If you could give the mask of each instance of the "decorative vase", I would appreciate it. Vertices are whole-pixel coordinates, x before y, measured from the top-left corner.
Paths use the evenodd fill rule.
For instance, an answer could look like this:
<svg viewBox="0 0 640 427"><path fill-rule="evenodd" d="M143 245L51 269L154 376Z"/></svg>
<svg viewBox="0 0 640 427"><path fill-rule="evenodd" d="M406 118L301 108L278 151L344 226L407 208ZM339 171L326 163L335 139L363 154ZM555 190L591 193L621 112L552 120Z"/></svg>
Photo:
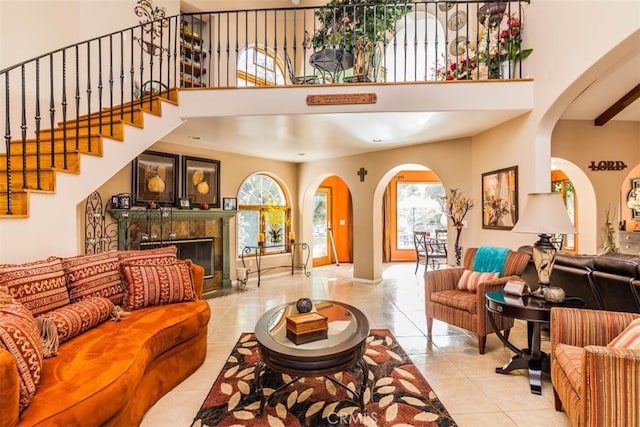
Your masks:
<svg viewBox="0 0 640 427"><path fill-rule="evenodd" d="M456 266L460 266L461 265L462 253L462 249L459 244L460 236L462 228L461 226L455 226L456 232L456 237L454 246L454 250L456 262Z"/></svg>
<svg viewBox="0 0 640 427"><path fill-rule="evenodd" d="M296 308L299 314L300 313L307 313L311 311L313 306L312 301L308 298L301 298L297 300L296 304Z"/></svg>
<svg viewBox="0 0 640 427"><path fill-rule="evenodd" d="M506 60L508 61L504 61L500 62L500 74L502 79L510 79L515 77L515 62L511 60Z"/></svg>
<svg viewBox="0 0 640 427"><path fill-rule="evenodd" d="M544 289L544 298L547 302L554 303L560 303L564 301L566 295L564 289L559 287L550 286Z"/></svg>

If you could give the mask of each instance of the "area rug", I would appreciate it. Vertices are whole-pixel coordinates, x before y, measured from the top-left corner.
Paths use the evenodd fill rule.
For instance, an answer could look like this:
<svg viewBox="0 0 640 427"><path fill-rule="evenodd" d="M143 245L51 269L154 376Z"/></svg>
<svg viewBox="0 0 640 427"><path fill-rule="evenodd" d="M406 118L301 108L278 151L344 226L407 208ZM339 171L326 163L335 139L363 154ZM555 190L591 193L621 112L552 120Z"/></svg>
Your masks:
<svg viewBox="0 0 640 427"><path fill-rule="evenodd" d="M257 414L261 399L255 389L254 377L255 366L259 359L257 344L254 333L243 333L229 357L192 423L192 427L217 426L400 426L456 426L454 421L427 382L392 335L388 329L372 329L367 340L367 348L364 358L369 367L369 384L364 395L367 416L362 415L358 406L350 393L323 377L304 377L270 397L261 417ZM267 396L293 378L267 369L262 380ZM334 378L353 389L358 389L361 375L359 370L337 373Z"/></svg>

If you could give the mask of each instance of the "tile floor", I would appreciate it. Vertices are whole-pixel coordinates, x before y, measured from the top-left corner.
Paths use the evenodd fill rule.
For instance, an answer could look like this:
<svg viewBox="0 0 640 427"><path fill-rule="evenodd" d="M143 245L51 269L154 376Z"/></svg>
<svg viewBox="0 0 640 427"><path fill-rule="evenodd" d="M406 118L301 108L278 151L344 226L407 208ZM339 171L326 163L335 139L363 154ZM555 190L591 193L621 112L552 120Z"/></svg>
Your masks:
<svg viewBox="0 0 640 427"><path fill-rule="evenodd" d="M565 414L554 410L552 387L548 376L543 376L542 396L530 394L527 371L515 371L509 375L495 374L495 367L504 365L512 354L494 335L488 336L485 356L478 354L476 337L467 332L435 320L432 337L427 337L424 310L424 283L421 269L414 275L414 263L392 263L385 265L382 282L375 284L352 282L352 265L316 267L308 279L303 274L283 275L269 279L263 278L260 288L250 281L244 291L238 290L208 300L212 313L209 329L208 353L205 362L197 371L164 397L148 411L141 425L145 427L186 427L190 425L241 332L252 331L260 315L271 307L303 297L338 300L356 306L368 316L371 328L389 328L432 387L459 426L571 426ZM526 324L517 321L509 339L520 348L526 346ZM542 349L548 351L549 341L543 336Z"/></svg>

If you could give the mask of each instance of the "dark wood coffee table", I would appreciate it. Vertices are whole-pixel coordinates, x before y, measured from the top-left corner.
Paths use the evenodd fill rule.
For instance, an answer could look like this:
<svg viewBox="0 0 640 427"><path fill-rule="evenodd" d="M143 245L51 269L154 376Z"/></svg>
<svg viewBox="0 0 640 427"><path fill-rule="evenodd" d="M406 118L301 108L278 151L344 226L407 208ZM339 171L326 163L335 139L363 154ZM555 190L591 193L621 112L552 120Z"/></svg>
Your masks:
<svg viewBox="0 0 640 427"><path fill-rule="evenodd" d="M314 310L328 317L328 338L298 345L295 344L286 337L286 317L297 313L295 301L270 309L260 318L255 327L255 334L261 359L257 364L255 374L256 389L261 398L258 414L262 414L265 405L272 396L303 377L325 376L330 381L350 392L354 397L353 401L359 405L362 412L365 413L363 394L366 388L369 371L367 363L362 359L366 349L366 339L369 334L369 322L361 311L350 305L334 301L314 301ZM270 369L296 377L273 392L269 397L265 397L262 383L263 371ZM359 390L354 390L339 382L330 375L357 367L362 373L362 379Z"/></svg>

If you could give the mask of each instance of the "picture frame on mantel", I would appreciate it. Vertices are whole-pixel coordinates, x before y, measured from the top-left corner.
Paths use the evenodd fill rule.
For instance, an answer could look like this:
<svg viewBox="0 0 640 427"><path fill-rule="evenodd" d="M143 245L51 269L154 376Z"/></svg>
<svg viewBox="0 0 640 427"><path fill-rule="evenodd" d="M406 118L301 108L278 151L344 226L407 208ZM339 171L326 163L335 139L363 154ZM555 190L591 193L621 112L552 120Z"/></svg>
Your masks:
<svg viewBox="0 0 640 427"><path fill-rule="evenodd" d="M518 219L518 166L513 166L481 174L482 176L482 229L511 230L514 226Z"/></svg>
<svg viewBox="0 0 640 427"><path fill-rule="evenodd" d="M152 151L145 151L132 161L132 191L135 204L145 204L153 202L163 204L176 205L177 193L179 156L171 154Z"/></svg>
<svg viewBox="0 0 640 427"><path fill-rule="evenodd" d="M220 161L211 159L187 156L182 156L182 188L183 192L182 196L191 200L192 205L197 206L205 204L212 208L220 208L220 199L219 195L220 181L219 177L220 171Z"/></svg>

